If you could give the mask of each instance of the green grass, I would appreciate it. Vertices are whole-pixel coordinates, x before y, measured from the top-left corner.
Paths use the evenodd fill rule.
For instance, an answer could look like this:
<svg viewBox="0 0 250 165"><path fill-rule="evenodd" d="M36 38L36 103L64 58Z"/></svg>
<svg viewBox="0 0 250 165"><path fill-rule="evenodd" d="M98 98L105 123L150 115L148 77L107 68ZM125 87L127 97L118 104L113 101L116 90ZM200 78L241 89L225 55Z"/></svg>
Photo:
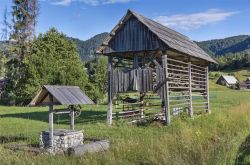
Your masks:
<svg viewBox="0 0 250 165"><path fill-rule="evenodd" d="M109 151L101 153L91 154L79 157L72 157L60 155L52 156L46 154L35 156L25 152L19 151L14 152L3 147L11 143L30 144L38 144L40 131L48 129L48 107L39 108L21 107L0 107L0 164L99 164L196 164L235 164L237 156L241 162L250 163L250 149L245 146L249 146L250 136L250 92L232 90L215 85L213 80L210 84L211 89L210 94L212 114L208 115L196 116L193 120L184 116L172 118L172 122L170 126L163 126L156 122L150 124L146 126L140 126L130 125L123 121L114 122L113 126L109 127L105 125L106 106L102 105L84 107L84 112L76 121L76 129L84 129L84 133L87 138L105 138L111 140L111 147ZM55 128L68 128L68 121L66 116L55 117Z"/></svg>

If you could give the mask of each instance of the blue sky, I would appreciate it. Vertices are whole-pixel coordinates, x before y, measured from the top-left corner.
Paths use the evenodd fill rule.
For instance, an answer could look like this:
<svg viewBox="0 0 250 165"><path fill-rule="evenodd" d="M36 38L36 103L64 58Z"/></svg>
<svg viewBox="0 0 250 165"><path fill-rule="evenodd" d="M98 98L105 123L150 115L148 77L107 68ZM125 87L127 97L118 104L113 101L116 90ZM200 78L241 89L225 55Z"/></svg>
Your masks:
<svg viewBox="0 0 250 165"><path fill-rule="evenodd" d="M41 6L37 29L38 33L44 33L51 27L55 27L60 31L69 36L85 40L97 34L104 32L109 32L126 12L128 8L157 21L182 33L192 39L197 41L221 38L236 35L246 34L250 36L250 0L40 0L40 6ZM11 8L11 0L0 0L0 22L2 17L4 8L7 7L10 12Z"/></svg>

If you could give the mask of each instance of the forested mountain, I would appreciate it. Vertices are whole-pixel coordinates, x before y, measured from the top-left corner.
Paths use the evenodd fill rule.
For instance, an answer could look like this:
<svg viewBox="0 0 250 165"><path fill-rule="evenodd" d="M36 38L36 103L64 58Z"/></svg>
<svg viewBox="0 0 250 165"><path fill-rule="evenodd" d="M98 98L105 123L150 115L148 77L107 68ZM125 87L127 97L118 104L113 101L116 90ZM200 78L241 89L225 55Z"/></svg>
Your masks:
<svg viewBox="0 0 250 165"><path fill-rule="evenodd" d="M227 37L229 38L211 40L198 42L197 43L202 49L211 55L218 56L219 56L231 53L238 53L244 51L248 51L250 48L250 36L248 35L238 35L240 36Z"/></svg>
<svg viewBox="0 0 250 165"><path fill-rule="evenodd" d="M218 39L210 40L206 41L196 42L201 48L209 54L213 56L221 56L233 53L237 53L250 50L250 36L248 35L238 35L240 36L235 36L222 39ZM108 34L107 32L98 34L91 38L85 41L80 40L76 38L73 38L69 37L69 39L73 40L76 44L80 55L82 60L87 61L94 59L95 55L95 51L97 47L101 44Z"/></svg>
<svg viewBox="0 0 250 165"><path fill-rule="evenodd" d="M87 61L93 59L95 56L95 51L101 44L103 40L107 37L108 33L104 32L106 33L102 33L98 34L91 38L85 41L80 40L76 38L69 37L69 39L73 40L76 44L81 58L82 60Z"/></svg>

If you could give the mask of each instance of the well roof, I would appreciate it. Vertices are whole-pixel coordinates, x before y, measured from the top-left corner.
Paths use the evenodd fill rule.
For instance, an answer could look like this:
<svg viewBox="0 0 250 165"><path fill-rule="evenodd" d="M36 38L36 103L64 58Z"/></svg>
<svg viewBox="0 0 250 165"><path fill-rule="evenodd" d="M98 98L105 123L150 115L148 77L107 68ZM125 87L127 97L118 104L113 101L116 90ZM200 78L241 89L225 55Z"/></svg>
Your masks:
<svg viewBox="0 0 250 165"><path fill-rule="evenodd" d="M94 104L94 102L77 86L67 86L49 85L44 85L40 91L38 93L32 100L30 104L30 105L34 106L39 105L49 105L50 101L49 100L49 95L50 93L53 97L53 103L59 105L69 105L88 104Z"/></svg>

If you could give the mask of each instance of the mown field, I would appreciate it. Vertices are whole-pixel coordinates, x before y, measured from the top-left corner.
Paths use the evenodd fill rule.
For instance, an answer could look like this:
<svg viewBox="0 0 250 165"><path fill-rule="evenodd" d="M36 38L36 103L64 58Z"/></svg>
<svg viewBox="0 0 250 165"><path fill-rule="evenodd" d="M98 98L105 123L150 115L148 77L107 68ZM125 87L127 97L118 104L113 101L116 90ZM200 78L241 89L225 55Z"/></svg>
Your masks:
<svg viewBox="0 0 250 165"><path fill-rule="evenodd" d="M250 91L241 91L231 90L224 87L218 86L211 82L210 85L210 96L212 113L209 115L198 116L193 119L185 117L174 117L170 126L163 126L159 123L152 123L142 126L129 125L124 121L115 122L113 126L109 127L105 125L106 113L106 105L99 105L84 107L84 112L76 121L76 129L83 129L86 138L103 138L111 140L111 149L106 152L86 155L81 157L72 157L60 155L52 156L44 154L36 156L26 152L18 151L14 152L5 148L5 146L11 143L38 145L39 141L39 132L48 128L48 107L39 108L21 107L0 107L0 164L92 164L174 164L233 164L250 163ZM55 128L68 128L68 119L63 116L55 116Z"/></svg>

